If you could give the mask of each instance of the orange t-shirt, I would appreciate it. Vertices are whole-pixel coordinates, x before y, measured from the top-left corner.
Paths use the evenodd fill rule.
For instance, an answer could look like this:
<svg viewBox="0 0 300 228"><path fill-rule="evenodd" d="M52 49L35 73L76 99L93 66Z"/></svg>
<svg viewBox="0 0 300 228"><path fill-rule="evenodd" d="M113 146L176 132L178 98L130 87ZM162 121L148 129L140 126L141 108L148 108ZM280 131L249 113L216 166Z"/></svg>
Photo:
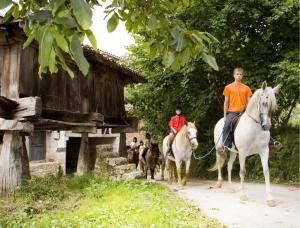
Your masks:
<svg viewBox="0 0 300 228"><path fill-rule="evenodd" d="M250 88L242 83L238 82L233 82L225 87L223 94L225 96L229 98L229 104L228 111L231 112L242 112L247 102L249 96L250 97L252 94L252 92Z"/></svg>

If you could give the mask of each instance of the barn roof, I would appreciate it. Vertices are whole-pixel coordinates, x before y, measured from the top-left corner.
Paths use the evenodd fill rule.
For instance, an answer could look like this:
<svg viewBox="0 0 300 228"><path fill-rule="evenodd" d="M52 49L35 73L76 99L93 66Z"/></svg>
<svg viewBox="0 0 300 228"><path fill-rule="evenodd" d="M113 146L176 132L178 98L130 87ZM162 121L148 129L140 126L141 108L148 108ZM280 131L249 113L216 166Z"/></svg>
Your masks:
<svg viewBox="0 0 300 228"><path fill-rule="evenodd" d="M96 50L89 46L88 45L84 45L83 47L85 56L89 59L94 59L94 60L109 66L110 67L122 73L122 75L119 75L120 77L124 76L126 80L124 80L128 83L143 83L147 82L147 80L144 75L131 68L123 63L121 58L107 52L98 49ZM2 22L2 18L0 15L0 30L2 25L2 27L14 26L20 28L22 28L22 21L18 20L6 23ZM25 35L22 29L20 32L23 35Z"/></svg>
<svg viewBox="0 0 300 228"><path fill-rule="evenodd" d="M130 78L130 80L134 83L140 83L147 82L145 76L135 70L134 70L123 63L121 58L107 52L100 50L99 49L95 50L91 47L85 44L84 49L85 55L90 55L94 56L97 60L98 61L107 65L117 70L122 72L125 75Z"/></svg>

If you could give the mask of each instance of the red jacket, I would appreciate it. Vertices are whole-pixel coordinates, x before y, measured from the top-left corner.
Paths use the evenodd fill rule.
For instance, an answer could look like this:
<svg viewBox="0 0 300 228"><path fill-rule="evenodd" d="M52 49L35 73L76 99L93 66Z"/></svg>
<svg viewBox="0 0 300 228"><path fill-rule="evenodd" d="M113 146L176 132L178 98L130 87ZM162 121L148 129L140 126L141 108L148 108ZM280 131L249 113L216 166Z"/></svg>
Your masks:
<svg viewBox="0 0 300 228"><path fill-rule="evenodd" d="M178 132L179 132L182 127L186 124L186 118L182 115L176 115L172 117L169 123L169 126L173 128Z"/></svg>

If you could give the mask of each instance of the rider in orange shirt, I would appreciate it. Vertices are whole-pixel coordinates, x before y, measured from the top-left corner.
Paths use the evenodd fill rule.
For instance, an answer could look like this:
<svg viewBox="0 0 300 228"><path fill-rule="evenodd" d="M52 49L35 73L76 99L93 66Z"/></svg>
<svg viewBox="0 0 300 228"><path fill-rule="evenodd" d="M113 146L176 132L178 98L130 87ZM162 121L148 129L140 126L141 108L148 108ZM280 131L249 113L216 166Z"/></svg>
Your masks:
<svg viewBox="0 0 300 228"><path fill-rule="evenodd" d="M233 137L230 132L231 128L231 124L234 118L244 111L249 100L252 94L252 92L250 88L241 82L242 78L243 78L244 72L243 68L239 67L234 69L233 74L234 78L234 82L226 86L223 93L225 97L224 104L224 120L225 122L223 130L223 140L224 152L226 152L228 148L232 148ZM276 141L271 138L270 140L269 147L271 150L276 151L282 147L281 143Z"/></svg>
<svg viewBox="0 0 300 228"><path fill-rule="evenodd" d="M231 124L234 118L240 114L245 109L246 105L249 100L252 93L251 89L247 86L245 84L241 83L241 81L243 77L244 71L242 68L239 67L234 69L233 75L235 80L234 81L234 82L226 86L224 90L223 95L225 96L224 105L224 120L225 122L223 130L223 140L224 150L228 149L226 148L231 148L233 139L232 140L232 135L230 133Z"/></svg>

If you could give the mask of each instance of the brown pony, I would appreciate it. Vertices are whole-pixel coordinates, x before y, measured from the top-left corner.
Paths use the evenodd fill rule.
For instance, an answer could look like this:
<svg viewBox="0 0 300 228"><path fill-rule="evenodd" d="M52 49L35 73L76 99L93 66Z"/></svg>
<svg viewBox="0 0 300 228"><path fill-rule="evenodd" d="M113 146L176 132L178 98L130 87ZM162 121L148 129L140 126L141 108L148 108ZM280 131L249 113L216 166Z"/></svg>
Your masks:
<svg viewBox="0 0 300 228"><path fill-rule="evenodd" d="M127 147L127 159L128 163L132 163L136 165L136 169L137 168L139 161L139 150L140 149L136 148Z"/></svg>
<svg viewBox="0 0 300 228"><path fill-rule="evenodd" d="M159 149L158 144L154 144L152 143L149 148L145 156L146 163L144 168L146 180L147 178L147 173L148 169L150 169L151 177L151 179L154 179L154 176L155 170L159 164L160 160L159 162L160 153Z"/></svg>

